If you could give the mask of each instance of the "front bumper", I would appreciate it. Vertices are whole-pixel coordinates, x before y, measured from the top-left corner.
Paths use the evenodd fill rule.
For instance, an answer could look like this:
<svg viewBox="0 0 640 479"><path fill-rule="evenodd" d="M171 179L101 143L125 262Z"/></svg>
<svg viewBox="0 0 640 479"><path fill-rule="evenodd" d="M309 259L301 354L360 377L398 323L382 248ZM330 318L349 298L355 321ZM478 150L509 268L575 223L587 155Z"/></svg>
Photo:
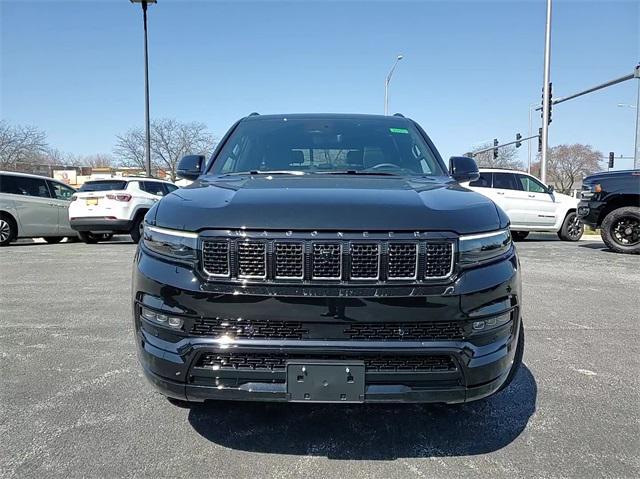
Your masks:
<svg viewBox="0 0 640 479"><path fill-rule="evenodd" d="M168 263L146 253L139 247L135 261L133 286L135 331L139 357L146 377L164 395L182 400L201 401L211 399L288 401L286 364L291 360L358 360L367 363L363 402L436 402L455 403L476 400L496 392L505 381L513 363L520 327L520 284L519 267L515 252L495 263L461 272L449 283L417 288L390 287L380 288L292 288L240 287L224 288L209 284L190 268ZM349 325L402 322L404 328L414 322L425 322L454 321L464 329L464 337L423 340L354 339L332 335L326 331L343 331ZM226 336L194 334L192 327L203 318L224 318L230 321L292 321L304 324L312 337L299 339L257 337L238 339ZM143 308L184 319L184 332L175 332L142 318L139 311ZM473 322L509 312L511 321L492 330L480 333L472 330ZM224 358L234 367L220 367L206 362L211 358ZM431 364L436 357L441 362L435 367L411 367L412 361ZM441 358L449 358L444 368Z"/></svg>
<svg viewBox="0 0 640 479"><path fill-rule="evenodd" d="M584 224L592 228L596 228L600 226L600 220L601 212L606 204L605 202L597 201L592 199L590 200L581 200L578 205L577 210L577 214L578 216Z"/></svg>

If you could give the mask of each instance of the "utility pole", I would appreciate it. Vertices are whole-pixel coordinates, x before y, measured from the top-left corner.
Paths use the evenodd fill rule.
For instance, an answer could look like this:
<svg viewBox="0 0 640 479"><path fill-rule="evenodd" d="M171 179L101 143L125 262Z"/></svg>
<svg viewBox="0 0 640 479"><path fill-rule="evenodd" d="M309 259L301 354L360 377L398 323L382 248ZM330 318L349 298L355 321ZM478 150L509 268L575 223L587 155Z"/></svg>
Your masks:
<svg viewBox="0 0 640 479"><path fill-rule="evenodd" d="M542 149L541 156L541 181L546 185L546 172L548 149L548 130L549 126L548 122L550 110L550 67L551 45L551 31L552 9L552 0L547 0L547 5L545 31L544 64L543 85L542 125L542 132L541 145Z"/></svg>

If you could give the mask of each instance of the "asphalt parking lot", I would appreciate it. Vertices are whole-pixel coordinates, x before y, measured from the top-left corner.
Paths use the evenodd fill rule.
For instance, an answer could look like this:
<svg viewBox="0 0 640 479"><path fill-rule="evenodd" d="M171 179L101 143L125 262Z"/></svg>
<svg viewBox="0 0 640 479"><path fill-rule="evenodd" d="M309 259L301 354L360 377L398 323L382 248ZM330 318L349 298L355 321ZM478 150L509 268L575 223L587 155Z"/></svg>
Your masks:
<svg viewBox="0 0 640 479"><path fill-rule="evenodd" d="M552 237L539 237L518 244L523 269L526 336L525 365L510 388L486 401L459 406L433 405L334 406L298 404L218 403L186 409L177 408L153 391L142 377L135 354L130 307L130 270L135 246L124 238L97 246L78 243L51 245L26 242L0 249L0 476L5 477L117 477L122 476L181 477L347 477L351 478L506 477L640 477L640 351L638 329L640 297L640 258L608 252L600 241L561 242Z"/></svg>

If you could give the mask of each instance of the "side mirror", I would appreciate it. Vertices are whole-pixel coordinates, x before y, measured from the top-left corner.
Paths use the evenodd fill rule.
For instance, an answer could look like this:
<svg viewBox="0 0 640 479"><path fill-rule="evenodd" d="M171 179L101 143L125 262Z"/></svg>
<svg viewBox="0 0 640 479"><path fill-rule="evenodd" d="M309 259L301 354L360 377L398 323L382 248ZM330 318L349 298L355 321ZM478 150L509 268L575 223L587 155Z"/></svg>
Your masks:
<svg viewBox="0 0 640 479"><path fill-rule="evenodd" d="M449 164L450 175L458 182L476 181L480 176L477 164L473 158L467 157L450 157Z"/></svg>
<svg viewBox="0 0 640 479"><path fill-rule="evenodd" d="M553 193L554 191L554 186L552 185L547 185L547 186L549 193Z"/></svg>
<svg viewBox="0 0 640 479"><path fill-rule="evenodd" d="M201 175L203 166L205 162L205 157L202 155L187 155L182 158L179 163L177 171L177 176L184 179L191 180L195 180Z"/></svg>

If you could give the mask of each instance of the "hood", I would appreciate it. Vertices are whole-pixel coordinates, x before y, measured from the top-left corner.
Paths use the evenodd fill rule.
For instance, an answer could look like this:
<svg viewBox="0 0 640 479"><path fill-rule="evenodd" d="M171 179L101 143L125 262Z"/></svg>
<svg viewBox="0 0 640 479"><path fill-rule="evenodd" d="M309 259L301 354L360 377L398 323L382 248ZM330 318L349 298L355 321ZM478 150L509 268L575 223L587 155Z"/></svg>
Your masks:
<svg viewBox="0 0 640 479"><path fill-rule="evenodd" d="M622 177L640 176L640 170L616 170L614 171L609 171L599 172L588 176L583 179L583 184L597 181L601 181L605 179L614 179Z"/></svg>
<svg viewBox="0 0 640 479"><path fill-rule="evenodd" d="M162 199L156 210L155 223L162 227L192 231L208 229L310 230L324 231L451 231L463 234L488 231L508 226L508 219L488 198L464 188L446 178L416 178L356 176L312 175L298 176L259 176L203 177L188 187L178 190Z"/></svg>
<svg viewBox="0 0 640 479"><path fill-rule="evenodd" d="M577 205L579 201L579 199L562 193L554 192L553 194L555 202L561 203L565 203Z"/></svg>

